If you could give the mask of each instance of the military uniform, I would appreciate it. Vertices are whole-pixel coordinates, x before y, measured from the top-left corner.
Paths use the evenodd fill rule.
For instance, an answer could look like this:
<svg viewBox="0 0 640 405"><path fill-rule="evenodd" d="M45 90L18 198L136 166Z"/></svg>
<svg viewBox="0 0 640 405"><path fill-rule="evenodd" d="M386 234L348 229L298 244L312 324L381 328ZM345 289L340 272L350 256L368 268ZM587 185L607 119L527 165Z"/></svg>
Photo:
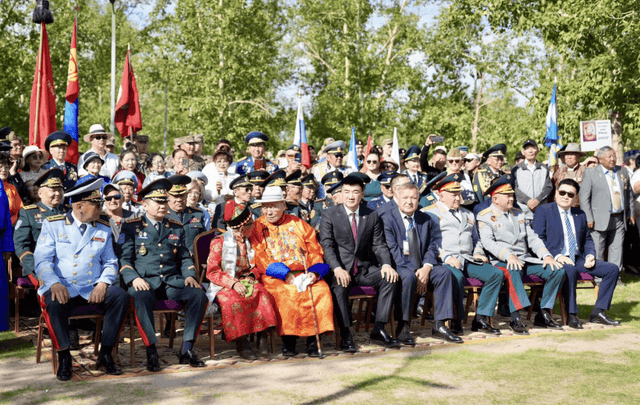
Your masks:
<svg viewBox="0 0 640 405"><path fill-rule="evenodd" d="M491 182L505 174L501 170L496 172L487 165L483 165L478 169L474 175L473 183L473 187L479 202L483 202L487 198L484 194L491 185Z"/></svg>
<svg viewBox="0 0 640 405"><path fill-rule="evenodd" d="M316 208L316 204L312 201L304 202L300 200L298 204L299 210L299 217L310 225L315 228L315 227L319 221L321 215L320 211Z"/></svg>
<svg viewBox="0 0 640 405"><path fill-rule="evenodd" d="M118 335L129 307L130 296L118 286L113 285L117 278L118 260L113 251L111 231L109 224L99 220L83 225L87 228L83 233L73 217L71 211L66 214L50 216L44 221L34 254L37 275L40 283L38 294L44 297L48 315L45 319L52 337L52 344L55 348L63 351L70 347L68 332L69 326L68 318L74 307L85 306L95 286L102 281L109 286L103 302L96 306L104 312L102 336L102 346L114 348ZM66 304L61 304L56 300L52 300L50 288L58 282L68 290L70 301Z"/></svg>
<svg viewBox="0 0 640 405"><path fill-rule="evenodd" d="M264 157L260 163L261 168L255 169L255 162L252 156L248 156L240 160L236 164L236 174L242 175L251 172L255 170L263 170L268 172L271 174L278 170L278 166L269 160Z"/></svg>
<svg viewBox="0 0 640 405"><path fill-rule="evenodd" d="M203 211L196 208L186 207L182 213L178 213L169 208L168 218L172 219L182 224L184 229L186 245L189 249L191 253L193 253L193 249L195 237L207 230L205 226L205 214Z"/></svg>
<svg viewBox="0 0 640 405"><path fill-rule="evenodd" d="M120 260L120 272L123 280L129 287L129 292L134 299L135 316L140 328L140 333L144 344L148 346L156 343L153 310L157 301L166 298L177 301L186 306L186 320L183 340L195 340L197 332L204 316L207 300L203 290L185 286L185 279L189 277L197 277L191 256L185 244L185 232L182 224L172 219L164 219L159 223L159 231L146 216L128 219L122 227L124 238ZM143 278L150 286L150 291L136 291L131 282L139 277Z"/></svg>
<svg viewBox="0 0 640 405"><path fill-rule="evenodd" d="M51 159L45 163L42 168L46 170L53 168L57 168L61 170L64 174L63 181L63 185L65 190L72 188L75 184L78 179L78 173L77 166L69 162L64 162L63 164L59 164L53 159Z"/></svg>
<svg viewBox="0 0 640 405"><path fill-rule="evenodd" d="M522 283L522 274L528 274L536 275L544 279L545 283L541 300L541 307L546 309L553 308L556 296L561 285L565 274L563 269L553 271L543 268L541 259L547 256L551 256L544 243L526 223L524 213L518 209L513 209L504 214L493 204L488 208L480 211L477 218L480 237L483 247L488 252L492 265L502 269L507 269L507 258L512 254L524 263L523 270L503 270L509 284L509 299L510 313L529 306L530 302L527 296ZM538 258L531 255L529 249L533 251Z"/></svg>
<svg viewBox="0 0 640 405"><path fill-rule="evenodd" d="M14 229L14 236L15 252L21 263L23 270L23 276L29 277L34 284L36 280L35 273L35 266L33 253L35 249L41 230L43 221L48 217L65 213L64 205L52 208L48 207L41 202L37 202L39 203L27 206L20 210L18 219Z"/></svg>
<svg viewBox="0 0 640 405"><path fill-rule="evenodd" d="M380 207L387 203L391 199L387 199L383 194L379 196L372 199L367 203L367 207L373 210L377 210Z"/></svg>
<svg viewBox="0 0 640 405"><path fill-rule="evenodd" d="M466 314L462 305L462 296L464 295L465 277L471 277L481 280L484 284L478 304L477 314L489 317L494 315L496 304L504 276L502 271L487 263L483 263L474 259L474 255L485 255L483 248L478 236L473 213L463 208L454 211L456 216L440 201L423 210L432 216L438 222L442 237L442 245L439 249L439 258L444 264L449 257L454 257L460 261L462 268L458 269L452 266L445 264L452 272L456 281L454 289L458 290L454 295L454 300L456 304L458 319L463 319Z"/></svg>

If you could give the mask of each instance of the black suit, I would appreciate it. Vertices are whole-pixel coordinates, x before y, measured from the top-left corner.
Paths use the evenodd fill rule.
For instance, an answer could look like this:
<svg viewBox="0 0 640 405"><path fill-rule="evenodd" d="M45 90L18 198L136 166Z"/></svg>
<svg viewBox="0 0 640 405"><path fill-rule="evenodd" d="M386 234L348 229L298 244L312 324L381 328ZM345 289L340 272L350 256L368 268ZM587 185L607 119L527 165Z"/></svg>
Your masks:
<svg viewBox="0 0 640 405"><path fill-rule="evenodd" d="M351 225L353 219L348 217L344 206L340 205L324 210L319 226L320 232L320 242L323 248L325 261L330 267L332 271L340 267L351 274L351 282L348 288L341 287L334 276L331 286L339 326L342 328L350 326L352 322L348 296L349 289L354 286L371 286L377 289L378 295L378 302L376 314L376 322L388 322L396 291L396 283L390 283L383 278L380 269L382 265L392 265L391 256L385 240L383 223L376 212L361 204L358 211L357 241L354 241ZM355 260L357 260L357 273L354 268Z"/></svg>

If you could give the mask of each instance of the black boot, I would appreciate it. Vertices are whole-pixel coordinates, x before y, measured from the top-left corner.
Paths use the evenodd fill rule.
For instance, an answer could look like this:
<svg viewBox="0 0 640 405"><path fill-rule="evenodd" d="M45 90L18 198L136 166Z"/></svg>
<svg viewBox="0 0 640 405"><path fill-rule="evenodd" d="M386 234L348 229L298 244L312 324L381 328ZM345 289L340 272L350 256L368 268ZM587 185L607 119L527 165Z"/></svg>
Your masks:
<svg viewBox="0 0 640 405"><path fill-rule="evenodd" d="M72 358L69 349L65 349L67 350L58 351L58 369L56 375L57 379L61 381L69 381L72 377Z"/></svg>
<svg viewBox="0 0 640 405"><path fill-rule="evenodd" d="M298 354L296 350L296 348L297 336L288 335L284 335L280 338L282 338L283 346L282 352L283 356L288 357L292 357Z"/></svg>
<svg viewBox="0 0 640 405"><path fill-rule="evenodd" d="M307 352L310 358L311 357L319 357L319 353L317 341L315 336L316 335L307 337Z"/></svg>

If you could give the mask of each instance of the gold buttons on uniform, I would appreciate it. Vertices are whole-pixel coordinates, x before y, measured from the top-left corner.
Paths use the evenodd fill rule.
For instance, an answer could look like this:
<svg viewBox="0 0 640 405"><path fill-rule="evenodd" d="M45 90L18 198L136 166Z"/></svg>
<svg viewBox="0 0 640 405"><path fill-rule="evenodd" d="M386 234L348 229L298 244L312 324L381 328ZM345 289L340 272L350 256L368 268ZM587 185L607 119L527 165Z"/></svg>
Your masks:
<svg viewBox="0 0 640 405"><path fill-rule="evenodd" d="M93 263L89 263L89 266L92 267L93 265Z"/></svg>
<svg viewBox="0 0 640 405"><path fill-rule="evenodd" d="M74 258L78 258L78 255L76 254L74 254Z"/></svg>
<svg viewBox="0 0 640 405"><path fill-rule="evenodd" d="M76 273L74 270L73 275L77 275L77 271Z"/></svg>
<svg viewBox="0 0 640 405"><path fill-rule="evenodd" d="M92 275L92 271L89 271L88 274L91 275Z"/></svg>
<svg viewBox="0 0 640 405"><path fill-rule="evenodd" d="M163 254L160 254L160 257L164 257Z"/></svg>
<svg viewBox="0 0 640 405"><path fill-rule="evenodd" d="M92 254L90 254L89 257L92 258L95 256Z"/></svg>
<svg viewBox="0 0 640 405"><path fill-rule="evenodd" d="M73 263L73 266L76 267L77 267L77 263Z"/></svg>
<svg viewBox="0 0 640 405"><path fill-rule="evenodd" d="M160 243L159 242L158 247L162 247L162 244Z"/></svg>
<svg viewBox="0 0 640 405"><path fill-rule="evenodd" d="M75 280L73 280L72 283L75 284L78 282Z"/></svg>
<svg viewBox="0 0 640 405"><path fill-rule="evenodd" d="M161 264L160 263L159 268L163 268L163 265Z"/></svg>

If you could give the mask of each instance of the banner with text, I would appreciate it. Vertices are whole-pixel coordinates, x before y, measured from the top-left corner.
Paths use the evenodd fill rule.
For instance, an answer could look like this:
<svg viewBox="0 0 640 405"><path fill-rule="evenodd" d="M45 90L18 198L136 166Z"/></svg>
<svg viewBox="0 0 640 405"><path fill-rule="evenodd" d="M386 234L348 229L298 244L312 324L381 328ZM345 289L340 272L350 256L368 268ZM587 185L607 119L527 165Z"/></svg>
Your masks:
<svg viewBox="0 0 640 405"><path fill-rule="evenodd" d="M584 152L594 151L605 146L612 146L612 132L610 120L597 120L593 121L580 121L581 150Z"/></svg>

